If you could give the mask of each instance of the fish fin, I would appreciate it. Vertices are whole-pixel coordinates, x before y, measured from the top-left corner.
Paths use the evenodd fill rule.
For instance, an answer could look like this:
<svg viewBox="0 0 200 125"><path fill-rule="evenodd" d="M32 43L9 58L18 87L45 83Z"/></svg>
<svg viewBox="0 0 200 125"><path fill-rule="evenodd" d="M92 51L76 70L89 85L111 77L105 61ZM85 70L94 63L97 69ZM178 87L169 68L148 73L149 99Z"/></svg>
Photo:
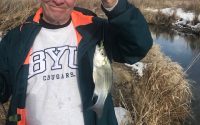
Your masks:
<svg viewBox="0 0 200 125"><path fill-rule="evenodd" d="M96 102L91 108L94 112L95 111L99 119L101 116L102 116L104 104L107 97L107 94L103 94L99 95Z"/></svg>

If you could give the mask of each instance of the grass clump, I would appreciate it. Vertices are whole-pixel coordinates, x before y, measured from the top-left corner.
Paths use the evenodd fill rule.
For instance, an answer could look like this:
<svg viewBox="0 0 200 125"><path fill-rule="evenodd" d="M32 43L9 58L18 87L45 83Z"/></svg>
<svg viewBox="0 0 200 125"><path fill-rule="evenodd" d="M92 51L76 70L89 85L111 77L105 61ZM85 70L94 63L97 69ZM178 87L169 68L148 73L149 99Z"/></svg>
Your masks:
<svg viewBox="0 0 200 125"><path fill-rule="evenodd" d="M121 64L115 63L114 67L115 74L118 79L114 84L113 91L115 105L124 107L131 112L132 118L134 122L134 125L179 125L183 123L187 117L191 115L190 108L191 96L192 96L190 87L189 82L185 77L185 75L180 65L172 61L161 53L159 47L155 44L148 54L142 61L148 65L144 72L144 76L140 77L134 72L125 66ZM126 68L126 73L122 71ZM130 78L128 80L124 79L126 77Z"/></svg>
<svg viewBox="0 0 200 125"><path fill-rule="evenodd" d="M168 27L168 28L172 26L172 22L173 24L177 19L176 15L175 13L171 15L167 15L162 13L162 12L159 11L155 13L145 12L144 13L145 17L149 25L150 24L156 24L158 26L163 26Z"/></svg>

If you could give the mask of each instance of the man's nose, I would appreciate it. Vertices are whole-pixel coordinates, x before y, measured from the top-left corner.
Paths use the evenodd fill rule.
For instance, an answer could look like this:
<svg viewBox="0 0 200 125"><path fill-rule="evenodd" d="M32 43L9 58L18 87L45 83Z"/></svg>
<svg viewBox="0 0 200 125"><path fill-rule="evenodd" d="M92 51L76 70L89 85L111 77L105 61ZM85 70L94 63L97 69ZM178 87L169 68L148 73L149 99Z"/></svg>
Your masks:
<svg viewBox="0 0 200 125"><path fill-rule="evenodd" d="M56 5L60 5L64 3L65 0L53 0L53 1Z"/></svg>

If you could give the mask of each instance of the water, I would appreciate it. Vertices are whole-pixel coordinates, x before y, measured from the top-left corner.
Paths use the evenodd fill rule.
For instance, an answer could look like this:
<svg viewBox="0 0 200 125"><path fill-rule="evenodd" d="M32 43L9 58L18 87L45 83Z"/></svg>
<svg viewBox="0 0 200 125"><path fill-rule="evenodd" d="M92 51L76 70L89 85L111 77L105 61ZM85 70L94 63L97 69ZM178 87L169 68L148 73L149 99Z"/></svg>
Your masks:
<svg viewBox="0 0 200 125"><path fill-rule="evenodd" d="M188 79L190 79L191 80L192 90L194 98L192 101L193 118L189 120L188 119L189 123L186 124L196 125L200 125L200 77L200 38L194 36L176 33L175 31L165 29L160 27L150 26L151 33L155 43L159 44L161 48L161 51L165 53L168 56L174 61L178 62L184 69L188 75ZM192 63L192 65L188 70L188 68ZM196 61L193 60L196 58Z"/></svg>

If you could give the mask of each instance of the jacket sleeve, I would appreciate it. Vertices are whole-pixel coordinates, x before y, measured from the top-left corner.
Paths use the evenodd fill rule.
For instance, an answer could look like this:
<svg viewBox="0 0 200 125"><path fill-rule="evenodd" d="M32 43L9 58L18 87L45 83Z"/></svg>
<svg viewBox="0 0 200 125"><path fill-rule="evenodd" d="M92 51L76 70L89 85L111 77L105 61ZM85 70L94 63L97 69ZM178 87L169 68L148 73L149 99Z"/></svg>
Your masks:
<svg viewBox="0 0 200 125"><path fill-rule="evenodd" d="M123 63L127 63L132 64L139 61L140 60L145 56L151 47L153 42L152 43L152 38L149 30L148 25L144 17L138 9L129 3L125 0L119 0L118 3L112 11L108 11L103 8L103 5L102 7L103 11L104 11L108 18L108 22L106 24L104 32L104 38L106 42L105 41L105 46L108 56L112 58L115 61Z"/></svg>
<svg viewBox="0 0 200 125"><path fill-rule="evenodd" d="M5 103L9 98L11 93L10 89L11 91L11 86L9 86L9 82L7 81L9 81L8 72L7 57L6 54L7 56L7 47L6 43L8 42L8 36L5 36L0 43L0 101L1 103Z"/></svg>

